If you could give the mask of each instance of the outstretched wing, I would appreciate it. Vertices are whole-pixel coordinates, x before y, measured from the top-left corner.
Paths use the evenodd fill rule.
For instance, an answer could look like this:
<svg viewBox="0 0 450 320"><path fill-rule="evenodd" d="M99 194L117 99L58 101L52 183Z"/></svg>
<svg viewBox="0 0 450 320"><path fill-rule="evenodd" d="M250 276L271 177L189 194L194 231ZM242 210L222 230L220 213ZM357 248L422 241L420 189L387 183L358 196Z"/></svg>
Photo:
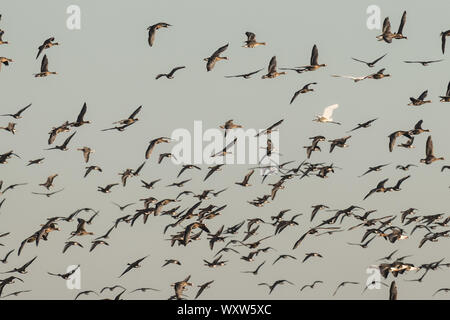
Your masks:
<svg viewBox="0 0 450 320"><path fill-rule="evenodd" d="M276 56L273 56L270 61L269 64L268 69L268 73L271 73L276 72L277 65Z"/></svg>
<svg viewBox="0 0 450 320"><path fill-rule="evenodd" d="M316 45L314 45L312 51L311 56L310 65L317 65L318 63L318 50Z"/></svg>
<svg viewBox="0 0 450 320"><path fill-rule="evenodd" d="M218 49L213 53L211 57L217 57L228 48L229 44L227 44L223 46Z"/></svg>
<svg viewBox="0 0 450 320"><path fill-rule="evenodd" d="M428 91L429 90L425 90L419 97L418 100L423 100L427 97Z"/></svg>
<svg viewBox="0 0 450 320"><path fill-rule="evenodd" d="M41 72L47 72L48 70L48 59L46 55L44 55L44 56L41 63Z"/></svg>
<svg viewBox="0 0 450 320"><path fill-rule="evenodd" d="M431 136L430 135L427 139L426 146L426 155L427 157L432 156L433 156L434 151L433 150L433 144Z"/></svg>
<svg viewBox="0 0 450 320"><path fill-rule="evenodd" d="M397 30L397 34L402 34L402 31L404 26L406 22L406 11L404 11L402 16L398 31Z"/></svg>
<svg viewBox="0 0 450 320"><path fill-rule="evenodd" d="M338 108L339 106L338 104L334 104L329 106L324 109L323 114L322 116L328 119L330 119L332 115L334 110Z"/></svg>

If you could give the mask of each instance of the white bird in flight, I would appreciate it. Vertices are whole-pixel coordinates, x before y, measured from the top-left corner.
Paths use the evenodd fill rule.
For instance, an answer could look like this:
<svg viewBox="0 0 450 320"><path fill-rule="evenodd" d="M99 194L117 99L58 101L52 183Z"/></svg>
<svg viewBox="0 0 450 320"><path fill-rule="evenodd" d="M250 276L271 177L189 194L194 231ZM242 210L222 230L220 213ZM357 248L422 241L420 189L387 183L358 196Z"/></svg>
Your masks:
<svg viewBox="0 0 450 320"><path fill-rule="evenodd" d="M339 107L339 105L338 104L334 104L325 108L322 115L317 115L315 120L314 118L313 121L324 123L332 123L340 125L341 123L333 121L332 116L333 111Z"/></svg>
<svg viewBox="0 0 450 320"><path fill-rule="evenodd" d="M332 75L332 77L337 77L349 79L353 80L354 82L358 82L363 80L367 78L367 76L362 76L358 77L354 76L338 75Z"/></svg>

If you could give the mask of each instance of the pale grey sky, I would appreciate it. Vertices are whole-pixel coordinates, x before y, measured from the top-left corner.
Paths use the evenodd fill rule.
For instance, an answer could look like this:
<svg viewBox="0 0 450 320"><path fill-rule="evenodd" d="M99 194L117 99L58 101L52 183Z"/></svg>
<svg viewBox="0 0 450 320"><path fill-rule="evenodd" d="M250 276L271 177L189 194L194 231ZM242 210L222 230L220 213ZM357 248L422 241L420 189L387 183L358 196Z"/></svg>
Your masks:
<svg viewBox="0 0 450 320"><path fill-rule="evenodd" d="M215 269L204 267L202 259L210 260L222 243L210 251L206 238L185 247L172 247L161 232L172 220L166 216L149 218L147 225L139 223L132 228L122 223L112 235L108 247L99 247L89 254L90 236L77 238L86 248L72 248L65 254L60 253L76 222L59 222L61 231L50 233L49 241L27 245L19 258L15 251L7 264L0 266L2 272L21 265L37 255L22 283L6 286L4 294L26 289L33 291L18 297L25 299L73 299L78 291L67 289L64 280L48 276L47 272L64 272L69 264L82 264L82 290L97 290L108 285L121 284L129 290L145 286L159 288L160 292L124 294L125 299L165 299L172 295L170 284L191 274L195 287L185 291L189 298L195 297L196 286L214 279L214 283L200 298L209 299L329 299L339 282L360 281L360 286L342 288L336 299L384 299L389 295L386 288L361 293L367 277L366 268L395 249L399 249L399 255L413 254L407 261L418 265L448 257L446 238L417 249L424 232L419 230L409 239L392 244L382 239L375 239L367 249L347 245L361 239L364 229L342 232L332 236L308 237L298 249L291 251L293 244L306 231L334 213L321 211L313 224L308 221L312 205L323 203L334 209L343 209L353 204L379 211L373 216L398 215L401 210L416 207L419 215L448 213L449 173L439 171L445 160L426 167L418 161L424 157L427 134L416 136L414 149L396 149L389 154L387 136L393 131L412 128L421 118L433 137L436 155L449 158L448 129L449 105L438 102L449 81L449 62L440 50L440 32L449 29L449 2L376 1L316 2L284 1L276 4L268 1L150 1L116 2L100 0L75 2L81 9L81 30L66 29L66 8L73 2L44 0L25 4L6 0L2 4L0 27L10 44L0 46L0 55L15 60L0 70L1 114L13 112L30 103L34 104L17 123L17 134L1 131L0 154L12 149L22 157L0 166L0 178L6 185L24 182L29 184L5 194L6 202L0 210L0 233L10 231L11 235L1 239L0 257L38 229L47 217L65 215L85 206L100 210L100 214L87 229L100 237L120 215L133 214L140 204L121 212L110 202L127 203L152 195L158 199L175 197L180 191L229 188L224 194L201 204L228 205L220 217L206 223L212 232L250 218L260 217L267 221L283 209L292 209L287 218L300 212L299 226L287 228L282 234L264 242L278 251L259 255L254 263L249 263L232 254L225 254L226 266ZM202 172L185 172L184 177L194 179L182 189L164 187L176 179L179 168L168 161L157 165L157 154L171 151L171 145L159 145L139 176L147 181L164 178L153 191L141 188L138 178L129 179L126 189L119 185L106 195L96 191L97 187L119 181L118 172L141 165L149 140L161 136L168 136L177 128L193 129L194 120L202 120L204 128L216 128L230 118L247 128L263 128L281 119L286 119L280 127L281 162L295 160L296 165L305 159L304 145L309 143L308 137L321 134L330 139L343 137L356 123L379 117L372 127L353 132L347 148L328 153L328 143L321 143L322 153L314 153L309 161L332 163L341 168L327 179L311 178L289 180L274 201L261 208L250 206L247 201L270 192L270 186L260 184L259 176L252 176L252 186L244 189L234 184L246 174L250 165L228 166L203 183L206 167L202 165ZM262 72L251 79L228 79L223 76L248 72L267 67L270 58L276 54L279 68L307 65L313 44L319 47L319 63L326 63L328 67L301 74L292 72L274 79L261 80ZM444 278L446 269L428 273L423 283L403 281L422 275L412 273L401 276L397 281L400 299L429 299L436 289L450 285ZM93 123L78 128L67 152L45 151L49 129L66 121L74 121L84 102L89 106L85 117ZM403 10L408 13L404 34L409 38L388 44L375 40L380 31L366 28L367 7L374 4L381 8L381 17L389 16L393 31L397 30ZM40 79L32 76L39 71L41 59L35 60L38 45L52 35L61 45L46 51L50 70L59 74ZM390 177L388 185L411 173L401 192L376 194L362 202L363 196L381 180ZM139 121L124 132L100 132L113 122L128 116L138 105L143 105ZM103 173L95 172L83 180L85 164L77 148L85 145L96 149L89 162L103 167ZM358 83L329 76L333 74L362 76L375 72L383 67L392 77L376 81L370 79ZM212 72L206 72L204 58L226 43L230 44L225 54L230 60L218 62ZM46 191L39 185L52 173L58 173L54 190L64 187L64 191L48 199L30 193ZM340 104L332 117L343 126L311 122L327 105ZM148 47L146 27L159 22L171 23L172 27L158 31L153 48ZM432 103L421 107L408 107L409 96L417 97L427 88ZM285 278L296 284L280 286L269 297L267 289L256 284ZM268 45L252 49L242 48L246 30ZM295 91L312 81L318 82L314 92L302 95L290 106L289 101ZM118 279L126 264L149 254L143 266ZM166 72L179 65L187 66L172 79L153 80L156 74ZM409 59L446 59L428 67L402 63ZM354 61L350 57L372 60L388 53L373 69ZM382 171L358 178L369 166L391 163ZM273 226L262 225L254 241L273 233ZM319 252L325 257L301 263L306 252ZM278 254L294 254L298 261L284 260L272 266ZM178 258L183 266L160 267L167 258ZM321 279L324 284L300 293L300 287ZM254 268L267 259L258 276L240 273ZM396 164L418 164L407 173L395 169ZM26 167L26 160L46 157L42 165ZM197 200L187 196L180 204L184 208L192 206ZM347 229L359 222L346 219L341 227ZM0 126L6 125L11 118L1 117ZM60 144L68 134L58 135L56 144ZM250 250L236 247L244 256ZM272 176L267 182L274 183L279 179ZM243 228L237 238L243 239ZM399 217L393 224L400 226Z"/></svg>

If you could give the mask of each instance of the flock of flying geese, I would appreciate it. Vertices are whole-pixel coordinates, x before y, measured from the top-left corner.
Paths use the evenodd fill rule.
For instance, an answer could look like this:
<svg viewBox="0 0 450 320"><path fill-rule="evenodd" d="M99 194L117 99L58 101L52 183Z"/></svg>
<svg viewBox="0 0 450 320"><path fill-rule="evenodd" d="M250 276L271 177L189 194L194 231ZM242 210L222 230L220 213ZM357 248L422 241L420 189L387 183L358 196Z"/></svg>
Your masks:
<svg viewBox="0 0 450 320"><path fill-rule="evenodd" d="M205 268L219 268L228 264L234 256L252 265L258 258L276 250L261 244L274 237L282 237L286 228L302 229L297 240L292 241L292 252L279 254L269 263L267 258L252 269L241 272L257 276L262 270L288 260L301 260L301 264L316 259L325 259L320 252L306 252L302 258L295 255L302 243L312 236L331 235L340 232L358 229L362 232L361 242L348 244L367 248L371 242L377 240L392 243L410 238L415 233L422 232L419 248L450 236L448 226L450 219L443 214L417 215L418 209L408 208L396 214L379 217L372 217L377 210L366 210L354 204L346 208L332 209L324 204L312 204L309 223L317 222L315 226L305 229L296 221L302 214L285 215L292 209L285 209L270 217L246 219L229 226L213 224L212 220L226 213L227 204L204 204L208 199L218 199L231 186L218 190L208 189L198 193L183 189L193 178L173 182L164 186L181 190L176 197L157 199L151 196L123 205L113 202L122 213L139 202L141 207L117 219L106 230L104 235L95 235L88 229L100 212L92 208L80 208L66 216L48 217L15 248L6 250L0 260L2 265L9 265L13 252L19 257L44 241L51 241L51 233L72 227L66 242L61 244L62 254L85 247L89 243L89 252L108 246L110 237L119 235L119 226L145 224L151 216L170 220L163 231L163 235L169 235L171 246L193 246L198 241L205 239L214 255L211 259L203 259ZM283 190L290 181L307 179L311 177L328 178L337 167L332 164L310 162L313 152L321 152L320 143L330 142L330 154L337 148L348 147L347 141L353 136L349 135L338 139L328 140L323 136L310 137L311 145L306 146L306 159L295 164L294 160L277 165L276 181L268 184L270 192L247 202L250 206L261 207L275 200L278 191ZM85 166L84 179L103 172L101 166L92 164L91 157L94 150L87 146L72 148L75 130L92 122L85 119L88 109L85 102L74 122L67 121L50 129L47 149L65 153L69 149L81 152ZM413 264L407 260L410 256L396 257L397 250L380 259L381 263L377 266L383 278L394 277L413 271L424 273L417 279L420 283L429 272L450 265L442 260L429 263ZM129 179L141 176L141 171L160 145L173 142L169 137L158 137L151 140L143 155L142 164L135 168L128 168L119 173L120 180L97 188L98 192L108 194L121 186L126 187ZM26 274L38 257L34 256L23 264L0 273L10 275L0 280L0 298L24 294L32 290L13 290L13 282L24 282L22 276ZM318 48L314 44L309 64L298 67L277 68L276 56L271 57L267 70L261 79L272 79L290 72L302 73L315 71L327 66L318 62ZM422 127L423 121L419 120L411 129L395 131L388 136L388 151L393 152L395 147L412 148L416 136L431 131ZM182 164L176 177L201 174L204 182L213 176L220 180L219 172L225 164L220 164L204 168L191 164ZM105 292L117 291L113 299L118 300L125 294L136 292L159 291L159 289L144 287L130 290L120 285L111 285L97 290L86 290L78 293L74 299L84 296L100 296ZM406 21L406 12L404 12L397 32L392 33L389 18L384 19L382 34L376 38L390 44L393 40L408 39L403 33ZM366 193L363 200L377 193L400 192L411 175L408 175L387 186L389 179L384 179ZM113 126L102 130L123 132L138 122L142 106L138 106L128 117L114 122ZM193 286L190 274L183 279L172 283L173 293L168 299L185 299L189 287ZM227 43L205 58L207 72L213 71L217 62L229 59L221 55L229 48ZM432 138L429 134L426 142L424 158L417 162L428 165L445 159L441 156L435 156ZM55 179L59 177L56 172L39 184L46 192L32 192L49 198L65 189L54 190ZM148 27L148 45L153 48L160 29L172 27L169 23L161 22ZM313 121L341 125L332 119L333 111L339 107L335 104L325 108ZM126 264L117 277L122 279L145 263L148 255ZM356 82L368 79L378 80L391 76L383 69L362 77L332 75L351 79ZM27 183L14 183L4 187L0 180L0 213L5 204L7 194ZM12 159L23 159L15 150L0 150L0 164L3 168ZM273 150L269 135L283 124L283 119L274 123L257 135L267 135L267 157ZM256 285L267 287L270 295L281 285L295 285L291 280L280 279L270 283L263 282ZM268 169L262 165L251 169L240 181L236 181L237 188L249 188L255 169ZM369 285L355 281L344 281L337 284L332 296L349 286L361 286L364 294ZM255 33L247 32L243 47L251 49L268 44L257 41ZM44 54L41 61L40 72L34 77L45 77L58 74L49 70L48 57ZM39 46L36 59L59 43L51 36ZM314 90L315 81L306 84L292 95L290 105L300 96ZM17 111L0 115L19 121L33 104L29 104ZM417 98L410 97L410 106L421 106L430 102L425 91ZM151 190L159 186L163 178L147 181L140 177L141 188ZM195 300L213 285L214 279L197 285ZM381 286L389 287L389 299L397 299L397 284L393 280L390 285L380 281ZM69 272L63 273L48 272L48 276L57 277L67 281L77 270L79 266ZM158 74L156 78L174 79L175 73L187 67L179 65L166 74ZM368 128L379 119L374 118L358 124L348 132ZM45 165L45 158L52 156L50 151L46 156L28 160L27 166ZM299 287L299 292L312 289L324 283L320 279ZM236 138L222 150L217 150L213 157L224 157L236 142ZM182 262L171 256L161 263L163 268L172 265L182 266ZM226 132L243 126L228 120L220 128ZM383 170L389 163L370 167L360 177ZM11 66L12 58L0 57L0 75L5 77L2 66ZM225 77L248 79L264 69ZM155 165L162 165L164 160L175 156L170 153L159 153ZM14 135L16 131L16 122L11 122L0 128ZM441 33L442 54L445 53L446 37L450 36L450 29ZM352 58L373 68L386 54L370 62ZM441 102L450 102L450 81L445 92L441 97ZM1 242L8 239L9 231L0 232L0 247L7 247ZM5 39L5 31L0 29L0 47L9 44ZM397 170L407 171L416 164L396 165ZM405 61L405 63L418 63L424 66L441 61ZM196 199L194 205L183 205L188 197ZM357 224L346 229L343 223L344 219ZM449 288L439 288L435 293L449 292ZM326 219L321 211L335 213ZM268 174L262 176L262 183L269 178ZM266 228L264 236L255 237ZM408 225L412 226L411 232L405 231ZM450 169L449 165L444 165L441 170ZM217 244L226 242L219 250ZM69 134L64 138L58 137L65 133ZM406 141L398 144L400 137ZM323 216L318 223L318 216Z"/></svg>

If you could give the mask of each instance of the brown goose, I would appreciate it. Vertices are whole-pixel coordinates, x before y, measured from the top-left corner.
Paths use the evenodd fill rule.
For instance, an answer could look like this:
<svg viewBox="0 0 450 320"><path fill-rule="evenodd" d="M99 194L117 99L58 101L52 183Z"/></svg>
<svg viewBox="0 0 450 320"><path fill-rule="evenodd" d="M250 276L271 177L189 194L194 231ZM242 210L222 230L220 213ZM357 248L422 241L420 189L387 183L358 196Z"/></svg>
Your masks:
<svg viewBox="0 0 450 320"><path fill-rule="evenodd" d="M228 48L229 44L226 44L215 51L210 57L206 58L204 58L204 61L207 61L206 68L208 72L212 70L214 67L217 61L222 60L228 60L228 57L221 57L220 54L222 53Z"/></svg>
<svg viewBox="0 0 450 320"><path fill-rule="evenodd" d="M276 56L273 56L270 61L269 64L268 68L268 72L267 74L262 76L262 79L270 78L274 78L280 75L283 75L287 73L285 72L278 72L277 69L277 63Z"/></svg>
<svg viewBox="0 0 450 320"><path fill-rule="evenodd" d="M40 72L36 74L33 75L36 77L45 77L49 75L56 75L57 73L58 72L48 71L48 59L46 55L45 54L42 60L41 65Z"/></svg>
<svg viewBox="0 0 450 320"><path fill-rule="evenodd" d="M172 25L169 24L164 22L160 22L160 23L155 24L147 28L148 32L148 43L150 47L152 47L154 43L156 31L157 30L161 28L167 28Z"/></svg>
<svg viewBox="0 0 450 320"><path fill-rule="evenodd" d="M6 66L9 66L9 63L14 62L12 59L4 57L0 57L0 70L1 72L1 68L2 64Z"/></svg>
<svg viewBox="0 0 450 320"><path fill-rule="evenodd" d="M38 53L36 57L36 60L42 52L44 50L52 47L55 46L59 45L59 43L53 41L56 39L53 37L46 39L42 45L38 47Z"/></svg>
<svg viewBox="0 0 450 320"><path fill-rule="evenodd" d="M428 93L428 90L425 90L417 99L413 97L411 97L409 98L411 102L407 105L412 106L420 106L427 103L431 103L431 100L423 100L427 97Z"/></svg>
<svg viewBox="0 0 450 320"><path fill-rule="evenodd" d="M311 85L315 85L318 83L316 82L312 82L303 86L300 90L296 91L290 101L290 104L292 104L295 99L296 99L299 94L303 94L308 92L312 92L315 90L308 87Z"/></svg>
<svg viewBox="0 0 450 320"><path fill-rule="evenodd" d="M168 79L173 79L174 77L175 72L184 68L186 67L184 66L180 66L172 69L169 73L165 74L159 74L154 78L157 80L162 77L166 77Z"/></svg>
<svg viewBox="0 0 450 320"><path fill-rule="evenodd" d="M29 104L15 113L13 114L4 114L0 116L10 116L14 118L14 119L18 119L22 118L21 115L25 110L29 108L32 104L31 103Z"/></svg>
<svg viewBox="0 0 450 320"><path fill-rule="evenodd" d="M434 161L443 160L444 160L444 157L440 157L438 158L434 156L434 151L433 144L431 136L430 135L427 139L426 146L426 156L425 158L420 160L421 163L430 164L434 162Z"/></svg>
<svg viewBox="0 0 450 320"><path fill-rule="evenodd" d="M87 110L87 105L88 104L84 103L80 112L75 122L69 124L70 126L75 127L79 127L85 124L90 124L90 121L86 120L84 120L84 117Z"/></svg>
<svg viewBox="0 0 450 320"><path fill-rule="evenodd" d="M257 46L264 45L266 45L266 42L257 42L256 40L256 36L254 33L250 32L246 32L245 35L247 36L247 40L245 41L245 45L242 47L249 48L253 48Z"/></svg>

